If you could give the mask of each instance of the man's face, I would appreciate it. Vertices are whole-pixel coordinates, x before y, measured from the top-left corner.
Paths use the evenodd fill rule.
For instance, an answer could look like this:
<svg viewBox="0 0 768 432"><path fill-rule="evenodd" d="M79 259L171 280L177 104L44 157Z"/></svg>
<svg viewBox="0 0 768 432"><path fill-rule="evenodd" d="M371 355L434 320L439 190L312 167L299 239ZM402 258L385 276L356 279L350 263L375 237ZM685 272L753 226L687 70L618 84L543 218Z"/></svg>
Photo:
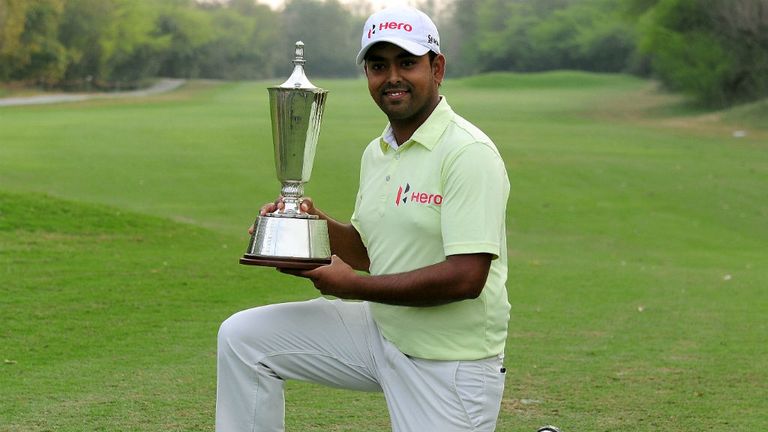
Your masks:
<svg viewBox="0 0 768 432"><path fill-rule="evenodd" d="M441 55L431 62L428 54L421 56L416 56L393 44L387 43L379 43L370 48L366 56L365 65L365 71L368 81L369 92L376 103L387 116L391 122L414 122L418 125L425 120L439 101L439 87L444 75L444 59Z"/></svg>

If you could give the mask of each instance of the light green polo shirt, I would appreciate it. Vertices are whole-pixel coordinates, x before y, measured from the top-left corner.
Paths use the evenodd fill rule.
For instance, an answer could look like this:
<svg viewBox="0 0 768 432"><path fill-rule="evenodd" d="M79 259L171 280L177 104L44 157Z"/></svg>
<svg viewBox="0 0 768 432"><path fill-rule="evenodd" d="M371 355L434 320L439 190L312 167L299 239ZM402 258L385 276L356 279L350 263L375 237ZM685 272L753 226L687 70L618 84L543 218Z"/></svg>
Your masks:
<svg viewBox="0 0 768 432"><path fill-rule="evenodd" d="M433 307L409 307L370 303L373 317L383 335L405 354L420 358L439 360L471 360L489 357L504 352L510 308L506 293L507 264L505 213L509 184L504 164L494 144L484 133L453 112L444 97L427 121L404 143L394 150L380 136L369 144L362 157L360 181L352 223L360 234L370 257L370 274L375 275L402 273L444 261L450 254L491 253L494 257L486 284L479 298Z"/></svg>

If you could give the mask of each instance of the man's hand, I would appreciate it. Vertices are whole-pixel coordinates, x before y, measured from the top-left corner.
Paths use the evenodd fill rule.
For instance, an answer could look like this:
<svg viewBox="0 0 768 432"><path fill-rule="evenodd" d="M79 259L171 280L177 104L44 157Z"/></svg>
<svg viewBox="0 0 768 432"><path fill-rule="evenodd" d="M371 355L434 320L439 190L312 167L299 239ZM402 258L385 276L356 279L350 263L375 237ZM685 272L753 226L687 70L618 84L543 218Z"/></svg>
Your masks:
<svg viewBox="0 0 768 432"><path fill-rule="evenodd" d="M359 234L352 224L348 224L341 223L331 218L314 206L312 199L308 197L303 197L299 207L300 212L316 216L327 222L330 243L332 252L342 258L356 270L368 271L370 263L366 248L361 239ZM282 195L273 202L263 205L260 210L260 216L265 216L270 213L279 212L285 210L285 205ZM248 228L249 235L253 235L255 231L255 225ZM286 273L302 276L299 272L280 270Z"/></svg>
<svg viewBox="0 0 768 432"><path fill-rule="evenodd" d="M279 196L274 202L266 203L260 208L259 215L261 216L265 216L270 213L281 212L284 210L285 206L282 196ZM301 211L310 214L317 214L311 199L312 198L304 197L300 205ZM253 235L255 229L255 225L251 225L248 230L249 235Z"/></svg>
<svg viewBox="0 0 768 432"><path fill-rule="evenodd" d="M272 213L284 209L283 197L279 196L274 202L267 203L263 205L260 209L259 214L261 216L265 216L269 213ZM255 223L249 227L248 231L249 235L253 235L255 231Z"/></svg>
<svg viewBox="0 0 768 432"><path fill-rule="evenodd" d="M280 196L273 202L264 204L261 208L259 214L260 216L264 216L269 213L272 213L278 211L283 210L285 206L282 195Z"/></svg>
<svg viewBox="0 0 768 432"><path fill-rule="evenodd" d="M403 273L369 276L356 273L351 266L337 256L333 255L331 264L311 270L280 269L281 272L308 278L322 294L330 295L349 300L363 300L395 305L425 307L441 305L458 301L476 298L481 294L487 278L493 256L489 254L481 253L448 256L445 261Z"/></svg>
<svg viewBox="0 0 768 432"><path fill-rule="evenodd" d="M355 272L353 268L336 255L332 255L331 260L331 264L314 269L305 273L306 277L310 278L317 289L323 294L345 299L356 299L355 294L357 282L360 276Z"/></svg>
<svg viewBox="0 0 768 432"><path fill-rule="evenodd" d="M310 270L279 269L281 272L310 279L318 290L323 294L345 299L357 299L355 296L360 276L355 272L353 268L336 255L332 255L330 264Z"/></svg>

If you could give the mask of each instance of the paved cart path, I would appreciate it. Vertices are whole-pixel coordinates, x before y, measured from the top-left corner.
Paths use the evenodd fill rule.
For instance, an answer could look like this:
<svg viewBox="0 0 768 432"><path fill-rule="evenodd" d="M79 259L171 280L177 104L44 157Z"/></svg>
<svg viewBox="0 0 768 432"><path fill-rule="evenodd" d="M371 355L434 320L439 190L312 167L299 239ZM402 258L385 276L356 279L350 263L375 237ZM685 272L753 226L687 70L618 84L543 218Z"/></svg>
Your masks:
<svg viewBox="0 0 768 432"><path fill-rule="evenodd" d="M146 96L171 91L178 88L187 81L183 79L162 79L150 87L145 89L132 91L104 93L70 93L52 94L23 97L18 97L0 98L0 106L8 106L31 105L56 103L81 101L93 99L101 99Z"/></svg>

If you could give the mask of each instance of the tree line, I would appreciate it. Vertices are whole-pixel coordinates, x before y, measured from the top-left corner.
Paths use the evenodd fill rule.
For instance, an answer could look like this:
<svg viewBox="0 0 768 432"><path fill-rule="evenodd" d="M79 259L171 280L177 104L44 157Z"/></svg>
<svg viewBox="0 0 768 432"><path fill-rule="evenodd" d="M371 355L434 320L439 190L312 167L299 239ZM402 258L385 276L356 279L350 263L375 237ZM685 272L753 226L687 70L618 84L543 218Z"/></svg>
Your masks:
<svg viewBox="0 0 768 432"><path fill-rule="evenodd" d="M768 97L768 0L457 0L454 4L452 20L454 38L446 44L456 46L461 55L461 73L468 74L493 70L538 71L557 69L571 69L601 72L625 72L655 77L671 89L685 93L710 106L724 106ZM456 37L460 28L465 36Z"/></svg>
<svg viewBox="0 0 768 432"><path fill-rule="evenodd" d="M128 87L154 76L227 79L255 79L281 77L289 72L292 43L305 40L311 77L349 77L361 73L352 60L359 46L360 30L371 8L362 1L342 6L337 0L290 0L278 12L253 0L0 0L0 81L23 81L49 87ZM416 4L436 19L443 37L441 45L450 59L448 72L454 76L496 71L535 71L571 69L601 72L623 72L655 77L670 88L691 95L702 103L721 106L768 97L768 0L449 0L440 4L434 0L421 0Z"/></svg>
<svg viewBox="0 0 768 432"><path fill-rule="evenodd" d="M280 13L252 0L207 1L179 0L0 0L0 81L23 81L47 87L126 87L156 76L188 78L235 79L255 79L279 76L289 73L293 42L307 38L308 51L314 76L351 76L358 73L349 53L357 48L363 21L336 1L292 0Z"/></svg>

